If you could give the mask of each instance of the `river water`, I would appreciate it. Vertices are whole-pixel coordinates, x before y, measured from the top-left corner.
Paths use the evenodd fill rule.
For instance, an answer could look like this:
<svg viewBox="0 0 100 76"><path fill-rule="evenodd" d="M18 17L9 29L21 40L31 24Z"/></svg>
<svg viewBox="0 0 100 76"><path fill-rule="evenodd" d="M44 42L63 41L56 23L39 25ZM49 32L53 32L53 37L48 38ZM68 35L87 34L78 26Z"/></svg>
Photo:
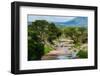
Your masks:
<svg viewBox="0 0 100 76"><path fill-rule="evenodd" d="M77 53L73 51L72 52L68 49L72 47L66 46L57 46L56 48L56 52L60 54L55 55L51 55L45 56L46 57L42 60L56 60L69 59L75 59L76 57L76 55ZM52 50L52 52L53 52L53 51Z"/></svg>
<svg viewBox="0 0 100 76"><path fill-rule="evenodd" d="M62 50L66 53L64 55L60 55L56 57L58 60L65 59L70 59L71 58L71 54L68 54L69 50L68 48L70 47L58 47L62 49L60 50Z"/></svg>

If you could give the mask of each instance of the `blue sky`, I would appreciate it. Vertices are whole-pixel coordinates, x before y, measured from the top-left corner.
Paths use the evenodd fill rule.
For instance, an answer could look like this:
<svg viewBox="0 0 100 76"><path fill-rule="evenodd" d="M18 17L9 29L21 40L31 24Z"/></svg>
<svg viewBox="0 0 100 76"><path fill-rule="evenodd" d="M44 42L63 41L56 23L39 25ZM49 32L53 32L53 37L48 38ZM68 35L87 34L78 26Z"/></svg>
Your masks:
<svg viewBox="0 0 100 76"><path fill-rule="evenodd" d="M69 21L77 17L71 16L64 17L62 16L48 16L36 15L28 15L28 22L32 22L36 20L47 20L49 22L60 22Z"/></svg>

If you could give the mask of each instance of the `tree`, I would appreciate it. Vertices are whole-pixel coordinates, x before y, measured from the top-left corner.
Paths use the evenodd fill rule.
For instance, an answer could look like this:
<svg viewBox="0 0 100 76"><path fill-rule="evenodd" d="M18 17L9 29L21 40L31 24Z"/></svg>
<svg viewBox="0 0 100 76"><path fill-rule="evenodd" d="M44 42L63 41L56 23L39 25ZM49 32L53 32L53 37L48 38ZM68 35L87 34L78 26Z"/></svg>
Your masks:
<svg viewBox="0 0 100 76"><path fill-rule="evenodd" d="M33 22L32 21L32 25L29 25L28 28L28 55L30 60L36 60L41 59L41 58L44 54L44 46L47 45L53 44L53 40L54 40L60 36L61 34L60 28L59 30L54 23L49 23L48 21L44 20L37 20Z"/></svg>
<svg viewBox="0 0 100 76"><path fill-rule="evenodd" d="M60 29L56 27L57 26L53 23L50 23L49 26L48 30L49 28L48 36L49 34L48 41L52 44L53 44L53 40L54 40L60 37L62 33Z"/></svg>
<svg viewBox="0 0 100 76"><path fill-rule="evenodd" d="M73 42L77 44L77 43L81 43L85 42L83 43L87 42L87 28L85 27L68 27L64 29L65 36L75 41Z"/></svg>
<svg viewBox="0 0 100 76"><path fill-rule="evenodd" d="M44 51L44 46L42 42L41 42L39 37L38 37L36 32L34 31L33 30L31 25L29 26L28 27L28 60L40 60L42 56L43 54L44 56L44 52L43 49Z"/></svg>

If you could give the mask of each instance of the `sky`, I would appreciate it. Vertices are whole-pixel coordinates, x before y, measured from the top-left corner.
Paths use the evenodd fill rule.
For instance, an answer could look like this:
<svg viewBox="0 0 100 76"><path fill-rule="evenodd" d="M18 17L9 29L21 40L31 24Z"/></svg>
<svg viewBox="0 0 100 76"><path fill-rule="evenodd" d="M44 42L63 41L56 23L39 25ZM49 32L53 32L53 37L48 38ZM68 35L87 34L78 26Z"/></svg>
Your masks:
<svg viewBox="0 0 100 76"><path fill-rule="evenodd" d="M77 17L71 16L65 16L67 17L63 16L65 17L61 16L48 16L36 15L28 15L28 22L32 22L36 20L47 20L49 22L60 22L69 21L75 18Z"/></svg>

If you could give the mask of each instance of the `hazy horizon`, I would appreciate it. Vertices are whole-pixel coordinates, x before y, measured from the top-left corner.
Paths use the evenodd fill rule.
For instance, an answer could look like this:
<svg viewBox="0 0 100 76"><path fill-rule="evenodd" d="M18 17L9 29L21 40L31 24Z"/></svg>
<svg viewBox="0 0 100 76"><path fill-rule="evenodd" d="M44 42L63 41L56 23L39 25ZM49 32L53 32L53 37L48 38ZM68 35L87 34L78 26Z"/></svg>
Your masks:
<svg viewBox="0 0 100 76"><path fill-rule="evenodd" d="M87 26L88 24L88 17L76 16L57 16L43 15L28 15L28 22L30 24L29 22L34 22L36 20L47 20L48 22L52 22L56 24L57 25L65 25L68 26L66 25L72 26L70 25L79 26Z"/></svg>

